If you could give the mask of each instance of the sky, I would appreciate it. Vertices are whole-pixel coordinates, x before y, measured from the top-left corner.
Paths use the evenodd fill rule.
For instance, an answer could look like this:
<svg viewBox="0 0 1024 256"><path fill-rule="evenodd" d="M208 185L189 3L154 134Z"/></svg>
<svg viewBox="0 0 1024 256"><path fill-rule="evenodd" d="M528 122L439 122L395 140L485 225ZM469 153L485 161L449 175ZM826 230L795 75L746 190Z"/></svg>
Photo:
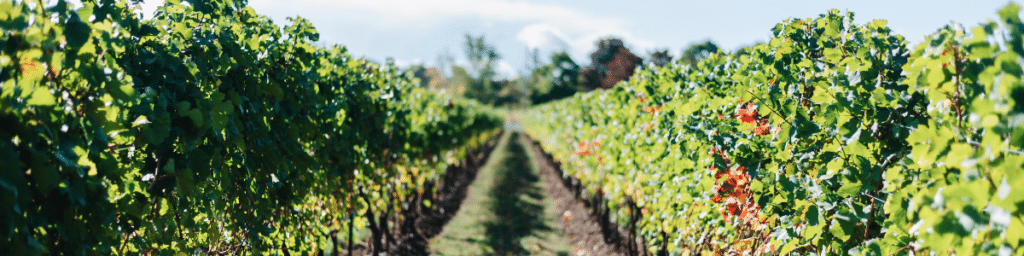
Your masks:
<svg viewBox="0 0 1024 256"><path fill-rule="evenodd" d="M399 67L414 64L435 65L441 55L448 54L456 58L456 63L466 64L464 44L466 34L481 36L502 55L497 67L501 76L511 78L519 74L528 74L527 68L532 61L529 52L536 49L545 61L552 52L567 51L578 64L589 64L589 52L596 50L596 40L611 36L621 38L635 55L646 57L652 51L666 49L677 58L687 45L710 40L727 51L769 40L771 27L789 18L813 18L831 9L848 10L855 13L855 23L864 24L876 19L885 19L895 33L903 35L912 45L922 41L925 36L954 21L969 27L990 19L997 19L996 11L1010 2L1006 0L943 0L921 1L883 0L840 1L818 0L737 1L733 0L701 1L517 0L250 0L249 4L259 14L269 16L279 27L288 24L287 17L301 16L311 21L321 35L319 45L346 45L351 55L381 62L391 57ZM144 6L145 11L154 10L162 1L150 0Z"/></svg>

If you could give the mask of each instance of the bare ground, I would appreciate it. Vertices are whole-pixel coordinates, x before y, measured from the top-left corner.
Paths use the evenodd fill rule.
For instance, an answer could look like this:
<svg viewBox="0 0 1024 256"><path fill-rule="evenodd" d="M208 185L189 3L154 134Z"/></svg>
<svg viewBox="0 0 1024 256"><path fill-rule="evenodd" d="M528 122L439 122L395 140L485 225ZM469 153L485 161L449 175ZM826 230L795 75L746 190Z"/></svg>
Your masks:
<svg viewBox="0 0 1024 256"><path fill-rule="evenodd" d="M598 212L593 209L577 195L578 188L572 178L563 177L561 169L551 156L542 150L538 143L524 134L514 136L536 164L532 166L546 189L555 209L560 227L561 238L571 251L568 255L628 255L622 233L613 224L602 227ZM470 185L476 181L478 173L493 155L499 139L506 134L502 134L484 146L473 151L468 158L459 164L450 166L438 189L437 198L423 198L432 200L434 207L428 208L422 207L417 219L405 222L391 231L397 241L388 247L384 255L430 255L434 253L429 242L443 232L446 226L459 211L468 196ZM352 255L369 255L370 251L365 247L366 240L355 245ZM337 255L349 255L346 251ZM416 228L411 230L410 225ZM531 253L525 252L516 255Z"/></svg>
<svg viewBox="0 0 1024 256"><path fill-rule="evenodd" d="M527 136L521 136L522 143L528 147L539 164L541 174L547 182L547 188L554 201L559 212L564 213L561 219L563 236L574 251L574 255L626 255L619 244L621 240L616 232L609 232L607 228L602 228L598 219L590 208L585 205L584 201L580 200L572 190L571 181L563 178L562 172L556 165L551 156L543 151L536 142Z"/></svg>

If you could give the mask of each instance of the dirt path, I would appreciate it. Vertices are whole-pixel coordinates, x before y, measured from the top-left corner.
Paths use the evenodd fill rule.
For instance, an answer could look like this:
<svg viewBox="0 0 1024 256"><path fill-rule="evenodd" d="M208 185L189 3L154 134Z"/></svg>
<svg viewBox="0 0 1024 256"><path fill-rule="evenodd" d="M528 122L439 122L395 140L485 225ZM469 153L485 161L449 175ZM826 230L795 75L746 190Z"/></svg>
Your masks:
<svg viewBox="0 0 1024 256"><path fill-rule="evenodd" d="M444 227L444 231L430 242L430 248L435 255L570 255L570 250L561 236L561 226L558 220L561 213L554 208L554 203L546 191L548 183L537 173L538 165L533 159L527 144L523 144L523 136L515 132L509 132L500 141L489 160L479 172L474 183L470 186L467 197L456 216Z"/></svg>
<svg viewBox="0 0 1024 256"><path fill-rule="evenodd" d="M449 165L437 188L436 197L426 193L421 200L429 200L433 203L431 207L415 207L416 203L404 213L408 216L417 216L400 223L391 222L393 228L389 232L398 240L396 244L386 245L385 252L376 255L429 255L428 247L429 239L438 235L443 229L446 223L452 219L458 211L466 198L469 186L476 178L477 172L487 163L495 149L500 138L506 136L499 136L499 138L490 139L487 143L469 152L465 159L460 162ZM345 250L336 254L332 253L326 255L373 255L367 246L370 242L365 238L352 245L353 249L351 253ZM349 248L347 243L340 239L339 249ZM426 191L432 190L434 184L428 184Z"/></svg>
<svg viewBox="0 0 1024 256"><path fill-rule="evenodd" d="M498 139L474 151L468 159L457 165L450 166L438 191L438 198L431 198L435 205L420 209L420 217L391 231L399 241L396 245L388 247L384 255L515 255L625 255L618 247L620 239L616 231L603 230L594 214L574 193L549 155L543 152L535 141L518 132L507 130ZM360 243L352 255L370 255L364 244Z"/></svg>
<svg viewBox="0 0 1024 256"><path fill-rule="evenodd" d="M554 164L535 142L527 136L520 136L521 144L526 145L532 157L538 164L540 174L546 182L546 188L553 199L557 212L561 213L560 223L562 227L561 233L563 238L573 251L573 255L625 255L622 251L618 250L615 239L607 236L600 226L598 220L584 204L581 200L577 199L574 194L563 182L560 171L557 170Z"/></svg>

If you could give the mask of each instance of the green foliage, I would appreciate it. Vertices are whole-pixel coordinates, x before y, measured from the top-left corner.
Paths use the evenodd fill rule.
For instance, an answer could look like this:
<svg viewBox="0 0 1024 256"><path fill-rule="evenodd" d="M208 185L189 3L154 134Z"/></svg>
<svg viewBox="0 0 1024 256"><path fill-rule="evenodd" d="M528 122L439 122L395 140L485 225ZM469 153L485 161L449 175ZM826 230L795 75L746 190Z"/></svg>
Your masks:
<svg viewBox="0 0 1024 256"><path fill-rule="evenodd" d="M700 43L692 44L685 49L683 51L679 61L680 61L685 65L689 65L693 66L700 62L700 61L709 57L713 54L717 54L720 53L720 48L715 44L709 40Z"/></svg>
<svg viewBox="0 0 1024 256"><path fill-rule="evenodd" d="M528 85L524 84L521 79L512 80L507 78L501 78L497 76L496 64L501 57L494 46L487 43L483 36L475 37L467 34L464 46L466 55L470 62L469 66L460 66L453 63L453 57L449 55L443 55L439 57L439 67L433 68L427 68L418 65L410 67L407 71L413 73L420 81L421 85L435 89L439 91L450 92L454 95L474 100L492 106L505 106L526 104L529 96ZM450 78L443 74L442 70L450 70Z"/></svg>
<svg viewBox="0 0 1024 256"><path fill-rule="evenodd" d="M468 72L455 72L453 67L454 76L465 76L466 86L464 94L467 98L474 99L483 103L494 104L499 100L499 92L503 87L501 82L495 80L497 74L495 68L495 64L501 57L494 47L486 42L483 36L476 37L466 34L465 52L471 64Z"/></svg>
<svg viewBox="0 0 1024 256"><path fill-rule="evenodd" d="M888 232L880 247L885 252L894 250L897 244L885 244L886 240L910 240L916 237L921 241L918 248L939 252L953 251L957 254L982 254L995 255L1008 250L1017 255L1023 232L1021 209L1024 205L1024 178L1020 173L1024 164L1021 136L1024 126L1017 120L1024 116L1024 86L1019 61L1024 54L1021 47L1022 27L1018 6L1012 4L1000 10L1000 23L990 22L979 25L968 32L956 24L945 27L932 35L912 53L913 62L905 67L910 73L904 83L917 90L927 98L929 120L911 134L908 141L913 148L905 168L887 173L886 181L891 184L889 199L900 204L889 206L896 215L888 220L897 232ZM1005 49L991 40L1004 43Z"/></svg>
<svg viewBox="0 0 1024 256"><path fill-rule="evenodd" d="M788 20L773 27L771 41L732 55L713 54L693 65L674 64L663 68L645 69L612 90L579 94L572 98L535 107L523 122L571 175L581 180L589 195L603 195L617 216L629 216L631 203L647 212L636 225L638 233L652 244L649 251L668 250L671 254L708 253L905 255L954 252L958 255L1021 254L1023 191L1022 125L1024 90L1021 80L1022 32L1018 7L1012 4L1000 11L1001 23L985 23L968 33L955 24L942 29L911 53L901 35L893 35L883 19L855 26L852 13L842 14L834 10L813 19ZM623 227L629 227L628 218L619 217Z"/></svg>
<svg viewBox="0 0 1024 256"><path fill-rule="evenodd" d="M574 62L567 53L563 52L552 53L550 59L550 63L535 68L529 78L529 82L532 86L531 88L530 99L533 104L539 104L568 97L576 93L581 86L580 74L580 66Z"/></svg>
<svg viewBox="0 0 1024 256"><path fill-rule="evenodd" d="M6 162L0 169L0 245L15 256L54 253L98 255L156 253L259 252L269 254L282 250L311 253L324 250L333 231L366 226L363 212L382 215L402 207L408 199L442 176L445 164L457 162L469 148L480 145L502 122L476 103L446 100L444 96L419 88L392 66L380 66L350 57L343 47L318 48L311 44L320 36L307 20L295 17L283 29L238 1L190 1L188 6L172 0L159 7L154 18L142 21L131 10L127 1L87 1L75 11L62 1L50 8L38 3L0 2L1 44L5 46L0 57L0 160Z"/></svg>

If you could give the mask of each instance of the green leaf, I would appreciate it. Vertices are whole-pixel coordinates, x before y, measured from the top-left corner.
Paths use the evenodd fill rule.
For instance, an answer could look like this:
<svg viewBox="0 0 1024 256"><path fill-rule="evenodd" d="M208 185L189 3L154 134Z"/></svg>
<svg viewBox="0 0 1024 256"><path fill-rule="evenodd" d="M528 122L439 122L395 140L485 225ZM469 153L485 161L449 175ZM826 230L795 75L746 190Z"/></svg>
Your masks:
<svg viewBox="0 0 1024 256"><path fill-rule="evenodd" d="M930 65L927 74L927 79L928 83L933 85L935 87L943 82L947 81L946 75L944 71L939 68L940 66L936 65L934 66Z"/></svg>
<svg viewBox="0 0 1024 256"><path fill-rule="evenodd" d="M92 30L90 26L84 21L79 17L78 13L72 13L72 14L64 30L64 35L66 39L68 46L75 48L79 48L86 44L89 40L91 35Z"/></svg>
<svg viewBox="0 0 1024 256"><path fill-rule="evenodd" d="M824 87L818 86L820 87L815 88L813 96L811 98L812 101L819 104L828 103L832 101L833 99L828 89Z"/></svg>
<svg viewBox="0 0 1024 256"><path fill-rule="evenodd" d="M887 20L881 19L876 19L867 24L868 27L878 29L885 28L887 24Z"/></svg>
<svg viewBox="0 0 1024 256"><path fill-rule="evenodd" d="M88 40L78 49L77 53L80 59L90 59L96 56L96 47L92 40Z"/></svg>
<svg viewBox="0 0 1024 256"><path fill-rule="evenodd" d="M1009 227L1006 231L1006 241L1013 247L1019 246L1022 239L1024 239L1024 220L1023 222L1019 216L1015 218L1012 218L1011 223Z"/></svg>
<svg viewBox="0 0 1024 256"><path fill-rule="evenodd" d="M953 166L960 166L962 161L966 159L974 154L974 147L966 143L955 143L950 147L950 151L945 160L946 164Z"/></svg>
<svg viewBox="0 0 1024 256"><path fill-rule="evenodd" d="M917 144L929 141L933 137L935 136L935 131L929 127L925 126L921 126L909 135L906 141L913 144Z"/></svg>
<svg viewBox="0 0 1024 256"><path fill-rule="evenodd" d="M264 86L264 92L275 97L277 100L283 99L283 91L280 86L277 82L270 82Z"/></svg>
<svg viewBox="0 0 1024 256"><path fill-rule="evenodd" d="M834 236L842 241L848 241L851 237L854 231L854 222L849 221L836 218L831 226L830 231Z"/></svg>
<svg viewBox="0 0 1024 256"><path fill-rule="evenodd" d="M233 113L233 108L229 100L224 102L225 94L217 92L212 95L210 99L213 104L213 110L211 114L212 120L212 124L214 129L219 132L223 130L227 125L230 120L230 117Z"/></svg>
<svg viewBox="0 0 1024 256"><path fill-rule="evenodd" d="M31 95L27 102L28 105L37 106L52 106L56 104L56 100L54 96L50 92L49 88L44 86L40 86L35 89Z"/></svg>
<svg viewBox="0 0 1024 256"><path fill-rule="evenodd" d="M906 228L908 223L907 212L908 203L905 192L901 191L897 193L891 194L883 207L885 211L889 216L888 220L895 224L890 227L892 227L903 233L907 232Z"/></svg>
<svg viewBox="0 0 1024 256"><path fill-rule="evenodd" d="M878 105L885 107L889 107L889 102L891 101L887 95L886 90L881 87L876 87L873 91L871 101Z"/></svg>
<svg viewBox="0 0 1024 256"><path fill-rule="evenodd" d="M115 79L116 80L106 83L106 89L110 94L113 98L123 102L130 102L134 100L137 95L134 89L130 83L122 83Z"/></svg>
<svg viewBox="0 0 1024 256"><path fill-rule="evenodd" d="M786 255L790 252L791 252L795 249L798 242L799 241L795 239L793 240L792 240L783 246L782 247L779 252L780 252L780 255Z"/></svg>
<svg viewBox="0 0 1024 256"><path fill-rule="evenodd" d="M802 233L802 238L805 240L812 240L810 239L818 240L822 234L822 231L825 225L818 225L808 224L808 225Z"/></svg>
<svg viewBox="0 0 1024 256"><path fill-rule="evenodd" d="M53 189L58 187L61 181L60 175L52 164L49 157L41 153L33 153L31 156L31 177L35 185L40 192L48 193Z"/></svg>
<svg viewBox="0 0 1024 256"><path fill-rule="evenodd" d="M192 109L188 111L186 115L191 119L196 127L201 127L205 125L205 124L201 111L198 109Z"/></svg>
<svg viewBox="0 0 1024 256"><path fill-rule="evenodd" d="M808 225L812 226L816 226L820 225L820 217L819 210L817 205L810 205L807 210L804 217L808 224Z"/></svg>
<svg viewBox="0 0 1024 256"><path fill-rule="evenodd" d="M797 138L806 138L820 131L820 126L816 123L809 121L806 113L801 111L801 112L796 113L794 123L799 129L797 133Z"/></svg>
<svg viewBox="0 0 1024 256"><path fill-rule="evenodd" d="M175 105L175 110L180 114L178 115L182 115L187 112L191 109L191 103L187 101L182 101L184 102L179 102L179 103Z"/></svg>
<svg viewBox="0 0 1024 256"><path fill-rule="evenodd" d="M836 158L829 162L826 166L827 170L831 170L833 174L837 173L843 170L845 166L845 161L841 158Z"/></svg>
<svg viewBox="0 0 1024 256"><path fill-rule="evenodd" d="M249 49L253 49L254 50L259 49L259 45L260 39L259 37L252 37L247 40L246 41L248 45Z"/></svg>
<svg viewBox="0 0 1024 256"><path fill-rule="evenodd" d="M790 54L794 52L793 47L793 43L786 41L788 42L782 42L776 50L776 54L775 56L776 60L782 59L781 58L785 55Z"/></svg>
<svg viewBox="0 0 1024 256"><path fill-rule="evenodd" d="M981 127L987 128L991 128L998 124L999 124L999 118L994 115L989 115L984 117L981 121Z"/></svg>
<svg viewBox="0 0 1024 256"><path fill-rule="evenodd" d="M158 212L160 216L166 215L166 214L170 209L171 211L171 207L168 200L165 198L160 198L159 201L159 212Z"/></svg>
<svg viewBox="0 0 1024 256"><path fill-rule="evenodd" d="M864 185L858 182L847 182L837 191L837 195L843 197L852 197L858 195L859 195L860 191L863 186Z"/></svg>
<svg viewBox="0 0 1024 256"><path fill-rule="evenodd" d="M183 168L185 169L180 169L175 172L177 187L176 191L180 192L187 196L193 196L195 187L194 182L193 173L192 169L188 168Z"/></svg>
<svg viewBox="0 0 1024 256"><path fill-rule="evenodd" d="M1015 3L1011 2L998 11L999 16L1005 21L1009 21L1009 23L1022 23L1019 17L1020 13L1020 7Z"/></svg>
<svg viewBox="0 0 1024 256"><path fill-rule="evenodd" d="M182 36L182 39L187 40L191 40L193 34L191 33L193 32L192 28L188 27L184 22L176 22L173 28L173 32L178 34Z"/></svg>
<svg viewBox="0 0 1024 256"><path fill-rule="evenodd" d="M843 57L843 55L841 51L833 48L825 48L824 51L824 55L826 59L827 62L832 63L838 63Z"/></svg>
<svg viewBox="0 0 1024 256"><path fill-rule="evenodd" d="M847 154L867 158L871 158L873 151L868 148L863 144L858 141L853 141L849 145L844 146L844 150Z"/></svg>

